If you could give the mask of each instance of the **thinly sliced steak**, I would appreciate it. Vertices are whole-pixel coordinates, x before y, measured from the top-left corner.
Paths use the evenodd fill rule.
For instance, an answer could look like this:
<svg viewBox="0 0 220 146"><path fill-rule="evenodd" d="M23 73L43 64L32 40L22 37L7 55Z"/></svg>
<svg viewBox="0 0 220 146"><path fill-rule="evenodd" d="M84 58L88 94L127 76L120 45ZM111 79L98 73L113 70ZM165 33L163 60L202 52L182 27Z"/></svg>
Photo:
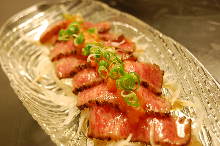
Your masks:
<svg viewBox="0 0 220 146"><path fill-rule="evenodd" d="M135 72L139 74L140 76L141 81L143 86L148 87L155 93L161 94L161 89L163 81L163 76L164 72L161 70L160 69L158 65L146 63L142 63L133 61L125 61L124 63L125 71L130 72Z"/></svg>
<svg viewBox="0 0 220 146"><path fill-rule="evenodd" d="M99 37L102 41L104 41L105 46L115 47L117 51L123 53L128 54L132 54L135 50L136 48L135 43L134 43L128 39L123 36L125 35L121 35L117 37L113 34L109 33L103 33L105 34L100 34Z"/></svg>
<svg viewBox="0 0 220 146"><path fill-rule="evenodd" d="M128 122L128 118L122 113L119 110L108 105L103 105L101 106L95 106L91 107L90 115L89 120L89 124L88 137L95 138L103 139L107 139L118 140L127 138L130 132L130 127Z"/></svg>
<svg viewBox="0 0 220 146"><path fill-rule="evenodd" d="M111 28L111 24L108 22L102 22L95 24L94 24L90 22L84 22L83 25L85 29L96 28L99 34L100 33L104 33L108 32Z"/></svg>
<svg viewBox="0 0 220 146"><path fill-rule="evenodd" d="M70 41L57 42L52 50L51 49L50 56L51 60L54 61L61 58L61 57L71 55L71 54L75 54L76 52L76 46L75 48L74 44L72 40L68 40Z"/></svg>
<svg viewBox="0 0 220 146"><path fill-rule="evenodd" d="M58 78L66 78L71 77L81 70L85 68L87 68L88 65L86 61L78 58L74 56L67 56L69 57L62 58L56 62L56 71Z"/></svg>
<svg viewBox="0 0 220 146"><path fill-rule="evenodd" d="M130 106L127 105L127 104L121 96L120 93L114 92L110 92L109 89L108 84L104 83L99 85L83 91L78 94L78 97L77 106L83 108L87 106L91 106L91 103L96 103L100 104L107 103L111 104L119 108L120 110L129 114L128 116L130 117L134 117L135 118L131 118L136 121L141 116L144 114L150 114L163 115L168 113L171 108L171 106L169 102L162 98L154 94L148 89L141 87L137 90L137 95L141 106L138 108L134 108Z"/></svg>
<svg viewBox="0 0 220 146"><path fill-rule="evenodd" d="M117 39L117 36L116 35L109 32L107 33L101 33L98 35L100 40L104 41L105 45L108 46L112 46L111 43L113 40Z"/></svg>
<svg viewBox="0 0 220 146"><path fill-rule="evenodd" d="M127 113L130 121L131 119L135 125L140 117L146 113L142 107L141 109L141 107L137 109L133 107L127 105L127 104L124 100L120 95L120 93L114 92L110 92L109 89L108 85L105 83L98 85L89 89L87 89L81 92L80 91L78 95L77 106L81 109L82 109L86 107L91 107L95 105L99 105L110 104L116 108L119 109L125 113Z"/></svg>
<svg viewBox="0 0 220 146"><path fill-rule="evenodd" d="M145 111L153 113L161 113L161 114L165 113L169 113L171 109L171 104L165 99L159 96L158 96L148 89L142 86L140 86L138 90L136 92L137 95L140 103L141 105L145 110Z"/></svg>
<svg viewBox="0 0 220 146"><path fill-rule="evenodd" d="M73 78L73 93L77 94L78 92L83 91L83 90L98 84L102 82L103 80L99 75L97 71L95 69L91 68L87 69L85 69L77 73Z"/></svg>
<svg viewBox="0 0 220 146"><path fill-rule="evenodd" d="M99 33L103 33L108 32L111 28L111 23L107 22L102 22L95 24L95 26L98 30Z"/></svg>
<svg viewBox="0 0 220 146"><path fill-rule="evenodd" d="M40 39L40 42L44 44L45 43L54 43L56 41L58 33L59 33L60 29L64 29L68 27L67 26L72 22L69 20L62 20L64 21L60 21L52 25L48 28L47 29L42 35ZM53 39L56 38L55 40Z"/></svg>
<svg viewBox="0 0 220 146"><path fill-rule="evenodd" d="M96 86L95 86L91 88L85 90L81 92L79 92L78 96L77 105L78 107L83 108L87 106L89 106L94 103L100 103L98 104L106 103L117 104L117 102L116 101L120 98L113 93L108 91L107 85L104 83L101 84Z"/></svg>
<svg viewBox="0 0 220 146"><path fill-rule="evenodd" d="M119 35L121 36L118 36L118 38L112 42L117 42L120 44L115 48L118 50L122 52L129 53L133 53L134 52L136 48L135 43L134 43L128 39L123 35Z"/></svg>
<svg viewBox="0 0 220 146"><path fill-rule="evenodd" d="M133 132L134 134L132 141L138 141L143 142L149 144L150 140L156 144L158 144L166 146L171 146L169 145L176 146L180 146L188 144L190 140L191 136L191 120L184 117L180 118L178 118L170 116L162 117L150 116L146 116L141 120L138 126L138 130Z"/></svg>
<svg viewBox="0 0 220 146"><path fill-rule="evenodd" d="M191 120L184 117L180 118L173 117L169 116L157 117L159 116L151 116L147 115L142 118L137 125L133 125L129 123L128 117L117 109L110 105L96 105L91 108L89 120L89 129L88 136L92 138L105 139L117 140L124 139L130 134L132 134L132 138L131 141L135 141L142 142L148 144L152 143L159 144L166 146L170 145L175 146L185 145L190 142L191 132Z"/></svg>

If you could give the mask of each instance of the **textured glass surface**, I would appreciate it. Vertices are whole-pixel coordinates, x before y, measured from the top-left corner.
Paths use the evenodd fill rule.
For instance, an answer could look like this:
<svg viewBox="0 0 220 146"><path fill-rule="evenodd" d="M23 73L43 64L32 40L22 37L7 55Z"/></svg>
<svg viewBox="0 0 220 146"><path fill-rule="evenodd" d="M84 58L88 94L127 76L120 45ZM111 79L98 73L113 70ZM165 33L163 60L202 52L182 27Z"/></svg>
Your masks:
<svg viewBox="0 0 220 146"><path fill-rule="evenodd" d="M81 14L86 20L95 22L104 21L109 21L113 23L113 31L120 34L122 32L131 39L136 40L138 44L138 48L144 49L144 53L139 53L139 60L146 61L158 64L165 72L165 76L171 80L175 80L181 87L181 98L188 101L192 102L194 106L184 108L182 112L193 119L193 127L197 127L194 131L199 138L202 144L207 146L212 145L216 146L220 144L220 86L196 58L185 48L176 42L135 18L129 15L110 8L102 3L88 0L77 0L73 1L67 1L56 3L41 3L23 11L8 20L5 25L1 28L0 35L0 59L1 65L8 77L12 87L22 102L29 112L57 145L86 145L87 141L83 133L77 133L79 117L79 111L75 106L75 97L71 93L71 89L58 80L54 72L53 66L50 61L48 56L50 47L40 45L37 41L44 30L50 25L59 20L63 19L62 14L64 13ZM202 124L198 128L198 123Z"/></svg>

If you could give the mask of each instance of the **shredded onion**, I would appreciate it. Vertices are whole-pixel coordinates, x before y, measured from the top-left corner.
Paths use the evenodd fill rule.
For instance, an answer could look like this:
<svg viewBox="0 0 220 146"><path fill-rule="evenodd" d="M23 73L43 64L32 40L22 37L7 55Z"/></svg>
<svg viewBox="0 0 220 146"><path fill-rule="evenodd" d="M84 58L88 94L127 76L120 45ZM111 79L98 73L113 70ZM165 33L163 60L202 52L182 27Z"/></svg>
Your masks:
<svg viewBox="0 0 220 146"><path fill-rule="evenodd" d="M128 94L124 94L124 89L121 93L121 95L129 106L131 106L138 107L139 105L138 99L136 95L133 91L129 91L131 92Z"/></svg>
<svg viewBox="0 0 220 146"><path fill-rule="evenodd" d="M128 138L124 140L124 139L117 141L111 141L107 142L106 146L141 146L145 144L138 142L130 142L131 138L132 138L132 134L131 134L127 137Z"/></svg>
<svg viewBox="0 0 220 146"><path fill-rule="evenodd" d="M79 126L77 132L77 136L82 130L84 126L87 130L87 123L89 115L89 110L87 109L83 110L82 110L80 115L79 122Z"/></svg>
<svg viewBox="0 0 220 146"><path fill-rule="evenodd" d="M116 53L115 48L111 47L109 47L105 50L108 51L112 53Z"/></svg>
<svg viewBox="0 0 220 146"><path fill-rule="evenodd" d="M69 110L68 115L64 121L63 124L64 126L69 124L74 118L75 117L80 113L78 112L80 112L76 106L69 106Z"/></svg>
<svg viewBox="0 0 220 146"><path fill-rule="evenodd" d="M125 43L125 40L120 41L122 42L111 42L111 44L113 47L117 47L120 46L120 45Z"/></svg>
<svg viewBox="0 0 220 146"><path fill-rule="evenodd" d="M89 138L87 140L86 146L95 146L94 140Z"/></svg>
<svg viewBox="0 0 220 146"><path fill-rule="evenodd" d="M91 57L93 57L97 55L100 55L98 54L90 54L87 58L87 62L90 62L91 61Z"/></svg>
<svg viewBox="0 0 220 146"><path fill-rule="evenodd" d="M155 120L153 119L150 124L150 142L151 146L160 146L156 144L155 143L154 138L155 124Z"/></svg>
<svg viewBox="0 0 220 146"><path fill-rule="evenodd" d="M175 101L176 102L180 95L181 90L181 86L180 85L175 82L177 81L168 81L166 78L164 81L163 87L167 89L169 92L170 96L166 97L170 102L172 106L173 104L174 106Z"/></svg>
<svg viewBox="0 0 220 146"><path fill-rule="evenodd" d="M154 123L153 121L150 125L150 144L153 146L155 146L154 137Z"/></svg>

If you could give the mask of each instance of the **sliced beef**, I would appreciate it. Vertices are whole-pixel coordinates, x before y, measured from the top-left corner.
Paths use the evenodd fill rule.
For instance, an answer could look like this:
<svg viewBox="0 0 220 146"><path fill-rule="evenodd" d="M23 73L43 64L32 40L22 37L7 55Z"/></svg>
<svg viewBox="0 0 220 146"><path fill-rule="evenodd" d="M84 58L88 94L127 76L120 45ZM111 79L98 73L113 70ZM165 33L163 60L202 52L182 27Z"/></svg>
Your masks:
<svg viewBox="0 0 220 146"><path fill-rule="evenodd" d="M94 27L95 24L91 22L85 21L83 24L83 28L86 30L91 28L95 28Z"/></svg>
<svg viewBox="0 0 220 146"><path fill-rule="evenodd" d="M132 125L129 121L127 115L115 108L110 105L96 105L90 108L89 127L88 136L92 138L105 139L118 140L127 138L132 133L132 137L131 141L135 141L142 142L148 144L152 143L159 144L166 146L170 145L175 146L185 145L190 142L191 132L191 120L184 118L186 117L179 118L168 116L159 117L157 116L151 116L147 115L142 118L136 126Z"/></svg>
<svg viewBox="0 0 220 146"><path fill-rule="evenodd" d="M141 82L143 86L148 87L155 93L161 94L161 89L163 81L163 76L164 72L161 70L160 69L158 65L146 63L142 63L133 61L125 61L124 64L125 71L130 72L135 72L140 75Z"/></svg>
<svg viewBox="0 0 220 146"><path fill-rule="evenodd" d="M106 84L108 91L112 92L116 92L117 90L116 84L116 80L112 79L113 78L108 77L106 81Z"/></svg>
<svg viewBox="0 0 220 146"><path fill-rule="evenodd" d="M99 35L99 39L103 41L104 41L107 46L112 46L110 42L118 38L117 37L117 36L109 32L107 33L100 33ZM107 44L107 42L108 42L108 43Z"/></svg>
<svg viewBox="0 0 220 146"><path fill-rule="evenodd" d="M116 53L121 56L121 59L124 60L129 60L136 61L137 59L137 58L133 56L133 53L135 49L135 45L130 41L127 39L122 35L118 37L117 37L113 34L109 33L105 33L103 34L99 34L99 36L100 40L104 41L104 44L105 46L114 47L116 48Z"/></svg>
<svg viewBox="0 0 220 146"><path fill-rule="evenodd" d="M67 57L59 59L61 60L56 61L56 65L55 67L58 78L66 78L71 77L81 70L88 67L88 65L86 61L76 57L77 56L69 56Z"/></svg>
<svg viewBox="0 0 220 146"><path fill-rule="evenodd" d="M83 26L85 29L96 28L99 34L100 33L104 33L108 32L111 28L111 24L108 22L101 22L96 24L89 22L85 22L84 21Z"/></svg>
<svg viewBox="0 0 220 146"><path fill-rule="evenodd" d="M72 22L69 20L62 20L64 21L60 21L54 24L48 28L47 29L42 35L40 39L40 42L44 44L45 43L51 43L53 44L57 39L58 34L60 30L60 29L64 29L68 27L68 25Z"/></svg>
<svg viewBox="0 0 220 146"><path fill-rule="evenodd" d="M138 125L138 130L133 132L134 136L132 137L132 141L138 141L143 142L149 144L150 140L151 137L152 139L151 143L152 142L156 143L154 144L159 144L163 146L171 146L169 145L176 146L185 145L189 143L191 136L191 120L184 117L180 118L178 118L170 116L162 117L151 116L147 116L142 119Z"/></svg>
<svg viewBox="0 0 220 146"><path fill-rule="evenodd" d="M51 60L54 61L61 58L61 57L71 55L76 54L76 46L75 48L74 44L72 40L68 40L70 41L57 42L52 50L51 49L50 56Z"/></svg>
<svg viewBox="0 0 220 146"><path fill-rule="evenodd" d="M140 103L141 105L145 110L145 111L153 113L161 113L161 114L165 113L169 113L171 109L171 104L165 99L153 93L153 92L146 88L142 86L140 86L138 90L136 92L137 95Z"/></svg>
<svg viewBox="0 0 220 146"><path fill-rule="evenodd" d="M118 52L127 53L125 54L130 54L134 52L136 48L135 43L134 43L128 39L123 36L125 35L121 35L117 37L113 34L109 33L103 33L105 34L100 34L99 37L103 42L104 40L104 44L107 46L115 47Z"/></svg>
<svg viewBox="0 0 220 146"><path fill-rule="evenodd" d="M132 53L128 53L117 51L117 54L121 56L121 60L125 61L126 60L135 61L138 59L134 56L133 55Z"/></svg>
<svg viewBox="0 0 220 146"><path fill-rule="evenodd" d="M130 132L130 127L128 122L128 118L122 113L119 110L108 105L103 105L101 106L95 106L91 107L91 109L89 119L89 124L88 137L95 138L103 139L107 139L118 140L127 138Z"/></svg>
<svg viewBox="0 0 220 146"><path fill-rule="evenodd" d="M118 42L120 45L116 47L116 49L122 52L129 53L133 53L134 52L136 48L135 43L133 43L133 42L126 38L125 37L124 35L121 35L117 38L118 39L113 42Z"/></svg>
<svg viewBox="0 0 220 146"><path fill-rule="evenodd" d="M77 73L73 78L73 93L77 94L78 92L83 91L83 90L98 84L102 82L103 80L99 75L97 71L95 69L91 68L87 69L85 69Z"/></svg>
<svg viewBox="0 0 220 146"><path fill-rule="evenodd" d="M77 106L81 108L81 109L87 106L89 106L94 103L100 103L98 104L106 103L117 104L116 100L117 101L120 98L113 93L108 91L108 88L106 84L105 83L101 83L103 84L98 85L80 92L79 93L78 95Z"/></svg>
<svg viewBox="0 0 220 146"><path fill-rule="evenodd" d="M135 108L127 105L127 104L121 96L120 91L116 92L111 92L108 89L113 87L109 87L108 83L104 83L99 85L83 91L78 94L78 98L77 105L78 106L82 108L87 106L91 106L91 103L96 103L100 104L104 103L108 103L113 105L120 109L120 110L129 114L128 116L132 118L135 121L144 114L150 114L163 115L168 113L171 108L171 106L169 102L162 98L152 93L150 90L143 87L140 87L136 92L139 102L141 106L139 108Z"/></svg>
<svg viewBox="0 0 220 146"><path fill-rule="evenodd" d="M95 24L95 26L97 29L99 33L103 33L108 32L111 28L111 24L108 22L102 22Z"/></svg>
<svg viewBox="0 0 220 146"><path fill-rule="evenodd" d="M150 115L165 116L169 115L171 108L171 104L166 100L155 94L151 91L149 89L145 88L142 86L141 85L137 91L135 91L139 102L140 106L136 108L131 106L127 106L129 105L121 98L121 100L118 100L118 106L120 110L127 114L128 117L131 124L136 125L139 121L144 115Z"/></svg>
<svg viewBox="0 0 220 146"><path fill-rule="evenodd" d="M84 33L83 31L84 39L85 39L84 44L97 42L100 41L99 36L97 33L90 33L85 31Z"/></svg>
<svg viewBox="0 0 220 146"><path fill-rule="evenodd" d="M51 60L54 61L58 60L63 57L73 56L74 55L81 59L86 60L87 57L82 54L82 48L85 47L84 44L76 45L74 44L73 40L68 40L70 41L64 41L56 42L54 48L51 50L50 55Z"/></svg>

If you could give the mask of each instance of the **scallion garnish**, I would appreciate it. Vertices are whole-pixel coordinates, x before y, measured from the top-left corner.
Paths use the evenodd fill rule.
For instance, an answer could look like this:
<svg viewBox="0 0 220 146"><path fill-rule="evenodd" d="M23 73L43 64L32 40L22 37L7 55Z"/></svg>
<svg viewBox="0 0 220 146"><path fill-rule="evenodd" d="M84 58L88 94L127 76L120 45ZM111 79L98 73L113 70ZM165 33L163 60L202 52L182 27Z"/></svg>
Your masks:
<svg viewBox="0 0 220 146"><path fill-rule="evenodd" d="M79 24L75 22L74 22L70 24L67 29L68 30L72 32L72 34L77 34L79 31L79 27L78 26Z"/></svg>
<svg viewBox="0 0 220 146"><path fill-rule="evenodd" d="M105 78L109 77L116 81L116 85L118 89L122 90L121 95L129 106L133 106L135 107L139 106L138 99L135 93L134 92L140 85L140 81L139 76L138 74L134 72L130 72L130 73L124 71L124 66L123 62L120 57L116 54L112 48L106 47L100 43L94 43L90 44L87 44L85 48L83 48L83 55L84 55L88 56L87 61L91 61L92 56L93 58L98 64L98 71L99 75L103 78Z"/></svg>
<svg viewBox="0 0 220 146"><path fill-rule="evenodd" d="M78 22L72 22L67 28L66 30L62 29L59 31L59 33L58 40L65 41L69 40L71 37L76 37L75 40L76 43L79 44L84 41L84 38L81 34L77 35L78 34L80 30L79 27L80 23Z"/></svg>
<svg viewBox="0 0 220 146"><path fill-rule="evenodd" d="M98 66L103 66L107 68L109 67L109 66L108 62L104 60L100 60L98 64L100 65Z"/></svg>
<svg viewBox="0 0 220 146"><path fill-rule="evenodd" d="M101 56L101 48L98 46L94 46L90 49L90 53L93 54L100 54Z"/></svg>
<svg viewBox="0 0 220 146"><path fill-rule="evenodd" d="M79 26L81 23L76 21L74 23L73 21L70 25L71 27L71 25L75 26Z"/></svg>
<svg viewBox="0 0 220 146"><path fill-rule="evenodd" d="M103 51L103 57L107 60L109 61L113 53L109 51L105 51L104 53Z"/></svg>
<svg viewBox="0 0 220 146"><path fill-rule="evenodd" d="M124 69L122 64L116 64L111 68L109 76L113 79L115 80L119 78L121 77L119 76L122 76L124 72Z"/></svg>
<svg viewBox="0 0 220 146"><path fill-rule="evenodd" d="M81 33L75 38L74 43L78 45L83 43L84 41L84 35Z"/></svg>
<svg viewBox="0 0 220 146"><path fill-rule="evenodd" d="M103 78L107 78L108 71L106 67L104 66L99 66L98 71L99 75Z"/></svg>
<svg viewBox="0 0 220 146"><path fill-rule="evenodd" d="M116 80L116 84L118 88L126 91L131 91L136 90L137 87L135 86L139 85L139 77L134 73L124 73L126 74L122 76Z"/></svg>
<svg viewBox="0 0 220 146"><path fill-rule="evenodd" d="M62 28L59 32L58 40L67 41L69 39L70 35L71 35L69 31L63 29Z"/></svg>
<svg viewBox="0 0 220 146"><path fill-rule="evenodd" d="M90 28L86 31L92 34L96 32L96 28Z"/></svg>
<svg viewBox="0 0 220 146"><path fill-rule="evenodd" d="M138 107L139 105L139 103L137 95L132 91L131 91L127 94L125 94L123 93L127 91L123 91L122 90L121 95L124 99L128 105L135 107Z"/></svg>
<svg viewBox="0 0 220 146"><path fill-rule="evenodd" d="M88 56L90 53L90 48L93 47L89 44L87 44L82 50L84 56Z"/></svg>

